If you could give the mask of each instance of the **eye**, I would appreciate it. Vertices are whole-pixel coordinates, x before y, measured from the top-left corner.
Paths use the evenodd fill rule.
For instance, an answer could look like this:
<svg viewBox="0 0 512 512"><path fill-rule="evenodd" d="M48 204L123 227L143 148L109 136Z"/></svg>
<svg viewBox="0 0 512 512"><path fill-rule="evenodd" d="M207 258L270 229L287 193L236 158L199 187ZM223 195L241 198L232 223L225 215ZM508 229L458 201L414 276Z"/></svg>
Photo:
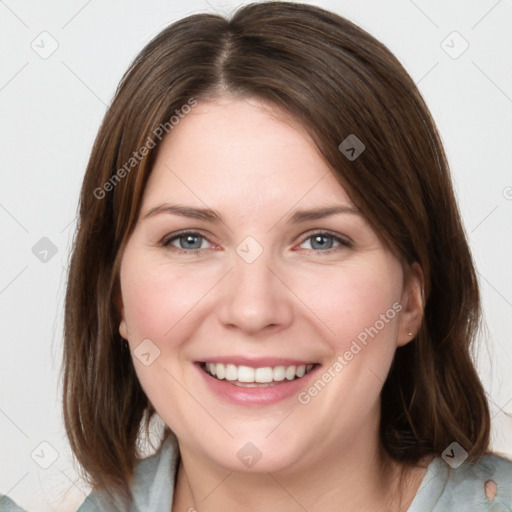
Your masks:
<svg viewBox="0 0 512 512"><path fill-rule="evenodd" d="M199 233L190 231L185 231L180 233L174 234L172 236L164 238L160 244L162 246L179 253L183 253L195 255L199 253L201 249L204 249L209 247L207 239ZM202 245L206 242L206 246Z"/></svg>
<svg viewBox="0 0 512 512"><path fill-rule="evenodd" d="M316 252L329 253L345 248L352 247L352 243L347 239L339 235L323 231L310 234L304 238L301 244L308 243L310 247L305 247Z"/></svg>
<svg viewBox="0 0 512 512"><path fill-rule="evenodd" d="M160 243L161 246L181 254L194 255L198 255L202 250L207 249L212 245L205 236L197 232L191 231L183 231L166 237ZM310 245L305 249L320 253L329 254L344 248L352 247L351 241L341 235L324 231L310 234L302 239L301 245L307 243Z"/></svg>

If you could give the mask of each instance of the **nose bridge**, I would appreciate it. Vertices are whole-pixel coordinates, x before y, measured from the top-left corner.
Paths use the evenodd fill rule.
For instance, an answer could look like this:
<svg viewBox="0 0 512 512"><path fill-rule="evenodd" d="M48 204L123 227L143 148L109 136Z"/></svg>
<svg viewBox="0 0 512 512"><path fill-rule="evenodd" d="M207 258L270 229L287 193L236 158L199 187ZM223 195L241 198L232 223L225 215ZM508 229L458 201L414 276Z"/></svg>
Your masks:
<svg viewBox="0 0 512 512"><path fill-rule="evenodd" d="M236 326L242 330L254 333L268 326L285 327L290 323L292 316L291 294L281 280L276 277L278 273L277 266L270 250L263 250L262 246L257 247L253 240L246 240L237 247L232 270L221 297L222 304L218 310L221 322L227 325Z"/></svg>

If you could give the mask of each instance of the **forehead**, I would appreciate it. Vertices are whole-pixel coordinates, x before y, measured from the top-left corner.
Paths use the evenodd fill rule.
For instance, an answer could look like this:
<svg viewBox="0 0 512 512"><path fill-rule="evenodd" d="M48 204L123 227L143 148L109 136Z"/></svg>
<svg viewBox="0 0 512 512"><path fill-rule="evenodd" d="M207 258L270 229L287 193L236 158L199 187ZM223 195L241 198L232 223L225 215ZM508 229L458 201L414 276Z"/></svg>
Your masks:
<svg viewBox="0 0 512 512"><path fill-rule="evenodd" d="M177 124L160 145L158 156L147 185L143 202L143 210L160 201L180 200L197 203L203 202L217 209L236 208L255 214L285 206L291 207L300 200L301 206L335 202L352 205L349 197L321 156L316 146L303 127L284 112L259 100L252 98L201 102Z"/></svg>

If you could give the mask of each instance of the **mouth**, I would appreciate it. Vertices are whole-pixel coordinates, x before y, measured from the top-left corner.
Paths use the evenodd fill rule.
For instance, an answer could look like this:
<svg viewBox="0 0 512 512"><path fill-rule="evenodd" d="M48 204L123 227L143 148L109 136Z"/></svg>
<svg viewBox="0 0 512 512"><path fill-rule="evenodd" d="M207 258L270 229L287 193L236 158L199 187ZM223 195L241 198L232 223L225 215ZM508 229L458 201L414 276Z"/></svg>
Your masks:
<svg viewBox="0 0 512 512"><path fill-rule="evenodd" d="M203 372L217 380L222 381L226 381L238 387L253 388L262 388L271 387L302 379L320 364L314 363L295 365L285 365L254 367L242 365L237 365L229 363L220 363L200 362L199 365Z"/></svg>

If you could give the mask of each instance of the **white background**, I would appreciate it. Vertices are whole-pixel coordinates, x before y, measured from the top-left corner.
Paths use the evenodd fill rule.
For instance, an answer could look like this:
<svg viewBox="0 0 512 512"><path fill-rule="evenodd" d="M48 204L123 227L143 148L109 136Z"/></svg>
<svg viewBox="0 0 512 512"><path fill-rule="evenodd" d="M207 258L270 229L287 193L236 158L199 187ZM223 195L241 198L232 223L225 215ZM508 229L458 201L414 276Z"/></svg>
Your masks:
<svg viewBox="0 0 512 512"><path fill-rule="evenodd" d="M87 487L78 479L63 428L60 410L60 369L62 338L62 312L66 270L75 219L79 189L95 134L122 75L134 57L151 38L170 23L191 13L205 12L229 14L240 1L137 1L61 0L50 2L0 0L0 165L1 171L0 208L1 238L0 267L1 354L0 361L0 490L30 511L73 511L84 500ZM490 396L494 449L512 457L512 274L510 270L512 258L511 222L512 218L512 136L511 0L384 0L360 1L336 0L311 2L348 17L386 44L402 62L420 88L438 124L450 160L460 206L481 281L487 329L480 339L479 371ZM49 468L43 470L30 456L42 441L49 443L59 456ZM33 246L43 237L48 237L58 250L45 264L32 253ZM51 48L51 37L59 44L57 50L45 60L31 46ZM457 31L470 46L459 58L452 58L445 49L455 54L465 42L451 32ZM37 450L49 463L52 451L47 445ZM39 36L45 30L52 36Z"/></svg>

